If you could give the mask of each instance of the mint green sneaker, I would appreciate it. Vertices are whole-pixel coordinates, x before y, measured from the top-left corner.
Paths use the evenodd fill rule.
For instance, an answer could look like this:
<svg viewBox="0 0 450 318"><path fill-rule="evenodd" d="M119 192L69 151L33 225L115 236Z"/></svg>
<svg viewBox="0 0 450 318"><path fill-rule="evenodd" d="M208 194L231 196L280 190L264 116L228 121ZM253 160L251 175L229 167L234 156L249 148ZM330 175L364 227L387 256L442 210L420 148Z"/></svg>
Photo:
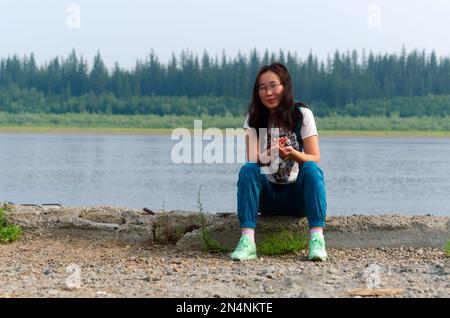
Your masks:
<svg viewBox="0 0 450 318"><path fill-rule="evenodd" d="M324 237L322 233L312 233L311 238L309 242L309 254L308 259L314 261L325 261L327 257L327 253L325 247L325 242Z"/></svg>
<svg viewBox="0 0 450 318"><path fill-rule="evenodd" d="M242 235L238 244L238 245L235 250L231 255L231 259L237 261L243 261L247 260L256 259L257 258L256 249L256 245L254 241L253 243L248 235Z"/></svg>

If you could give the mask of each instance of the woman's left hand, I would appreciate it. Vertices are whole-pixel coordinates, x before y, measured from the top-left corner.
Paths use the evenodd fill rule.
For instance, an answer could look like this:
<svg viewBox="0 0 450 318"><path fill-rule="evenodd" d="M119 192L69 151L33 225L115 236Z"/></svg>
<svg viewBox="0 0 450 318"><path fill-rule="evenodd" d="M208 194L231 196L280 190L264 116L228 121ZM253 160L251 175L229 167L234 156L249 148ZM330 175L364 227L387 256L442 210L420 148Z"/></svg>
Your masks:
<svg viewBox="0 0 450 318"><path fill-rule="evenodd" d="M288 146L284 147L278 146L280 156L282 159L286 159L294 150L294 149L292 146Z"/></svg>
<svg viewBox="0 0 450 318"><path fill-rule="evenodd" d="M285 146L286 143L288 139L287 137L281 137L279 140L278 147L277 147L281 158L284 159L285 159L291 154L294 149L292 146Z"/></svg>

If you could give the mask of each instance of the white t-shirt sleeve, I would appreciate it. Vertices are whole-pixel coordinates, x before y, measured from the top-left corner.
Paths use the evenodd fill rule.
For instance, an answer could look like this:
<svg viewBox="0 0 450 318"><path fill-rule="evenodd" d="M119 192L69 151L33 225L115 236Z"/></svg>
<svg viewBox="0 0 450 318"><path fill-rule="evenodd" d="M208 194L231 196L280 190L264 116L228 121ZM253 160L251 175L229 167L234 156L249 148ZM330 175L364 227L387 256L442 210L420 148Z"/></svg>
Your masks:
<svg viewBox="0 0 450 318"><path fill-rule="evenodd" d="M303 117L303 121L300 132L302 140L307 138L311 136L317 136L318 134L316 125L313 113L310 109L302 107L301 110Z"/></svg>
<svg viewBox="0 0 450 318"><path fill-rule="evenodd" d="M249 120L249 117L248 112L247 114L244 125L243 126L244 129L246 129L250 128L248 124Z"/></svg>

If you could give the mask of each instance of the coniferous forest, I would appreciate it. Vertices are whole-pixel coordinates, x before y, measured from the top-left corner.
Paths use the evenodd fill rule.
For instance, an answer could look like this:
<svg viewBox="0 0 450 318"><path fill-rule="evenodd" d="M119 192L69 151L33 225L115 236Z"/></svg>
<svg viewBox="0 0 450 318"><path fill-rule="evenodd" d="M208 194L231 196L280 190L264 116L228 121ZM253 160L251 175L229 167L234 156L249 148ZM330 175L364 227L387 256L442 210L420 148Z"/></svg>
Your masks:
<svg viewBox="0 0 450 318"><path fill-rule="evenodd" d="M336 52L325 60L319 60L312 52L304 59L291 52L258 52L254 49L250 53L229 57L224 53L220 56L211 56L205 51L201 56L185 51L178 55L174 54L168 63L161 63L153 51L144 60L138 60L133 68L126 69L117 64L109 69L98 52L92 63L74 51L65 57L56 57L49 61L37 61L33 53L22 57L16 55L0 58L0 113L35 113L50 114L85 113L124 115L138 115L243 116L247 109L255 76L261 65L276 61L286 64L293 78L295 98L310 105L318 117L332 116L445 117L450 116L450 58L416 50L408 52L404 49L399 53Z"/></svg>

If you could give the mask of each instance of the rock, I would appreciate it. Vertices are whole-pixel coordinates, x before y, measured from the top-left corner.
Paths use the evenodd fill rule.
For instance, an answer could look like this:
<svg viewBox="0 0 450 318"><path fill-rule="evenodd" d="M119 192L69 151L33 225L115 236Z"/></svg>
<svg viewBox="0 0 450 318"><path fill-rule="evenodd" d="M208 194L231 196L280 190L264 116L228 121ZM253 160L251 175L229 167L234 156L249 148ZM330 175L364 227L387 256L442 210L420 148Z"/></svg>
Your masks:
<svg viewBox="0 0 450 318"><path fill-rule="evenodd" d="M274 294L275 292L275 290L272 285L265 285L264 284L263 289L266 294Z"/></svg>
<svg viewBox="0 0 450 318"><path fill-rule="evenodd" d="M81 269L78 265L74 264L70 264L66 269L66 272L70 274L66 279L65 282L64 289L70 291L78 289L82 288L81 287Z"/></svg>
<svg viewBox="0 0 450 318"><path fill-rule="evenodd" d="M120 242L127 243L133 243L140 244L144 243L149 244L154 241L153 233L151 223L145 226L130 224L126 223L115 231L115 239Z"/></svg>
<svg viewBox="0 0 450 318"><path fill-rule="evenodd" d="M125 219L123 218L119 209L110 207L95 207L93 208L83 208L79 213L79 218L91 221L98 223L104 223L106 224L111 223L119 225L125 223Z"/></svg>
<svg viewBox="0 0 450 318"><path fill-rule="evenodd" d="M47 291L48 295L53 296L57 296L60 292L59 290L55 289L51 288L53 289L50 289Z"/></svg>
<svg viewBox="0 0 450 318"><path fill-rule="evenodd" d="M355 289L347 291L348 295L353 296L393 296L401 294L404 292L404 289L399 288L389 289L378 289L374 288L370 289L366 288L358 288L360 289Z"/></svg>
<svg viewBox="0 0 450 318"><path fill-rule="evenodd" d="M443 274L450 275L450 260L448 257L447 260L445 262L443 270Z"/></svg>
<svg viewBox="0 0 450 318"><path fill-rule="evenodd" d="M175 211L152 214L145 212L116 207L73 208L69 207L43 209L29 206L13 206L4 212L7 220L20 226L25 230L29 230L57 235L66 235L116 241L135 244L176 244L178 250L201 250L204 246L201 227L222 248L229 251L234 249L240 237L239 222L235 213L202 214L193 212ZM325 235L328 248L366 248L375 247L386 253L391 253L387 248L402 246L406 249L432 247L440 248L447 242L450 229L450 216L441 217L435 216L379 215L355 215L351 216L328 216L325 231ZM291 231L304 232L307 227L306 218L279 217L259 217L257 221L256 242L262 242L266 236L287 229ZM416 252L421 257L424 253L423 249Z"/></svg>
<svg viewBox="0 0 450 318"><path fill-rule="evenodd" d="M158 213L152 225L153 227L154 242L161 244L175 244L187 233L189 233L201 227L202 223L202 214L197 213L174 211L171 212ZM212 216L210 215L205 215L205 222L208 223Z"/></svg>

